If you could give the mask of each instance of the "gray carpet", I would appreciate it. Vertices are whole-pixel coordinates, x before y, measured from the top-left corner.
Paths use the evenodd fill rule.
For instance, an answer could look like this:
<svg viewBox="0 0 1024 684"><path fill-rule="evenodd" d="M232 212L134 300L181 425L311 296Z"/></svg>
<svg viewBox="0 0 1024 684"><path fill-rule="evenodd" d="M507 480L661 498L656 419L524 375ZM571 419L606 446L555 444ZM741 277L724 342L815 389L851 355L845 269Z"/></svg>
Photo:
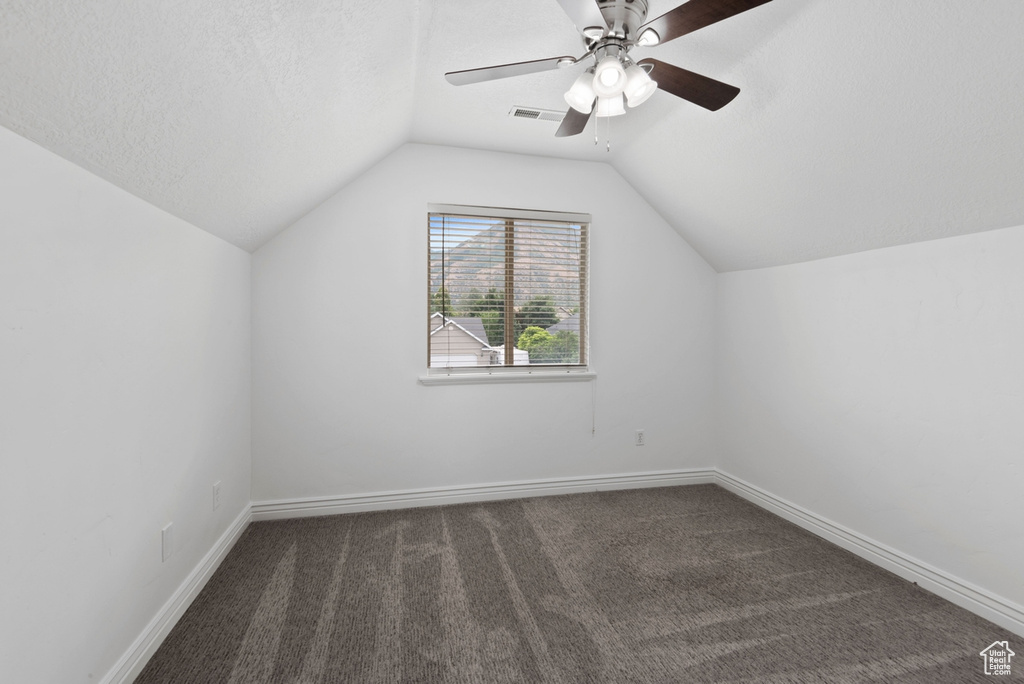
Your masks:
<svg viewBox="0 0 1024 684"><path fill-rule="evenodd" d="M842 550L713 485L598 493L257 523L251 525L137 679L137 683L492 682L985 682L980 651L994 641L1009 639L1012 650L1024 654L1024 643L1012 634ZM1011 676L999 681L1019 681L1024 660Z"/></svg>

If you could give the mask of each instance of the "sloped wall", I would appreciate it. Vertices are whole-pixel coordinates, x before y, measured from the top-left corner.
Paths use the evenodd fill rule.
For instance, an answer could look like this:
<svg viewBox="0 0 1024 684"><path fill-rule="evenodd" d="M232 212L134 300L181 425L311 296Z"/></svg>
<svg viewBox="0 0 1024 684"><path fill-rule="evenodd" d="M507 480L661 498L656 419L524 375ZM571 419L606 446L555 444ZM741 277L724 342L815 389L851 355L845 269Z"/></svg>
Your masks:
<svg viewBox="0 0 1024 684"><path fill-rule="evenodd" d="M1024 495L1024 268L1024 226L782 267L720 275L718 291L718 398L721 454L720 468L769 492L1020 606L1024 604Z"/></svg>
<svg viewBox="0 0 1024 684"><path fill-rule="evenodd" d="M711 403L715 272L607 165L412 144L407 144L253 255L253 501L260 501L550 478L638 472L712 466L714 457ZM599 376L595 382L425 387L417 382L426 370L427 203L446 203L592 213L592 366ZM633 446L633 430L646 429L647 447Z"/></svg>
<svg viewBox="0 0 1024 684"><path fill-rule="evenodd" d="M6 682L100 682L249 502L249 254L155 208L7 130L0 127L0 541L0 679ZM174 554L161 562L161 527L173 521ZM222 481L222 506L212 511L212 484Z"/></svg>

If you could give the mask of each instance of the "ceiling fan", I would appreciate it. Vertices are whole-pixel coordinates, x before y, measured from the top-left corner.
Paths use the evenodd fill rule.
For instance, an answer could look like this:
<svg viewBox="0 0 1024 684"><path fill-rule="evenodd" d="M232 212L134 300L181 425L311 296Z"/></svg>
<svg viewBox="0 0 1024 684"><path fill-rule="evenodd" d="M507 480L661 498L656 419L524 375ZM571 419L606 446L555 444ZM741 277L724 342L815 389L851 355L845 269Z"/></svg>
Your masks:
<svg viewBox="0 0 1024 684"><path fill-rule="evenodd" d="M718 110L737 96L739 88L655 59L632 60L628 52L634 47L653 47L766 3L771 0L690 0L656 19L647 22L648 0L557 0L581 33L587 51L579 57L565 56L450 72L444 76L453 85L462 85L546 71L571 66L593 57L595 63L575 81L565 96L570 108L556 133L557 137L573 136L583 132L592 115L608 117L624 114L626 105L633 109L647 100L655 90L660 89L712 111Z"/></svg>

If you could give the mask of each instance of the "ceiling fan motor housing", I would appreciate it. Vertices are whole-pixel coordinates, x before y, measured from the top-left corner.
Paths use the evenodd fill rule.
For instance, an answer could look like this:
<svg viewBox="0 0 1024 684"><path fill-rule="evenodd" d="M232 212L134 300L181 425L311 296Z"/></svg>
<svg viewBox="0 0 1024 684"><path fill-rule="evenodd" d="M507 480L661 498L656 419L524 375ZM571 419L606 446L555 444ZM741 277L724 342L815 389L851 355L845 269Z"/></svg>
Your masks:
<svg viewBox="0 0 1024 684"><path fill-rule="evenodd" d="M648 10L647 0L599 0L598 6L608 28L605 37L631 42L636 41L638 37L637 31L645 22Z"/></svg>

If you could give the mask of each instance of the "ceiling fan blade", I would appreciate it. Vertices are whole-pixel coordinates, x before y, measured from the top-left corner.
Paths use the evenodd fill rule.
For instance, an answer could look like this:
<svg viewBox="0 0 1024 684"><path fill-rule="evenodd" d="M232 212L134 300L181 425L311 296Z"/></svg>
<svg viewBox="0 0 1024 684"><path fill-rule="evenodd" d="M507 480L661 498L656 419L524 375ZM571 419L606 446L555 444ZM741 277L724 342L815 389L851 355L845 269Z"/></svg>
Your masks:
<svg viewBox="0 0 1024 684"><path fill-rule="evenodd" d="M766 3L771 0L691 0L638 28L637 35L641 36L649 29L653 29L659 38L658 44L664 43L745 11Z"/></svg>
<svg viewBox="0 0 1024 684"><path fill-rule="evenodd" d="M570 107L555 135L557 137L568 137L577 135L583 132L594 112L593 107L590 113L584 114L571 107Z"/></svg>
<svg viewBox="0 0 1024 684"><path fill-rule="evenodd" d="M741 89L667 63L652 59L645 59L638 63L642 66L649 64L653 66L650 77L657 82L658 88L714 112L723 107L734 99Z"/></svg>
<svg viewBox="0 0 1024 684"><path fill-rule="evenodd" d="M595 0L557 0L558 3L574 23L577 29L581 32L588 28L600 28L603 32L607 30L607 24Z"/></svg>
<svg viewBox="0 0 1024 684"><path fill-rule="evenodd" d="M453 85L463 85L534 73L546 71L575 64L577 59L571 56L562 56L545 59L450 72L445 74L445 78Z"/></svg>

